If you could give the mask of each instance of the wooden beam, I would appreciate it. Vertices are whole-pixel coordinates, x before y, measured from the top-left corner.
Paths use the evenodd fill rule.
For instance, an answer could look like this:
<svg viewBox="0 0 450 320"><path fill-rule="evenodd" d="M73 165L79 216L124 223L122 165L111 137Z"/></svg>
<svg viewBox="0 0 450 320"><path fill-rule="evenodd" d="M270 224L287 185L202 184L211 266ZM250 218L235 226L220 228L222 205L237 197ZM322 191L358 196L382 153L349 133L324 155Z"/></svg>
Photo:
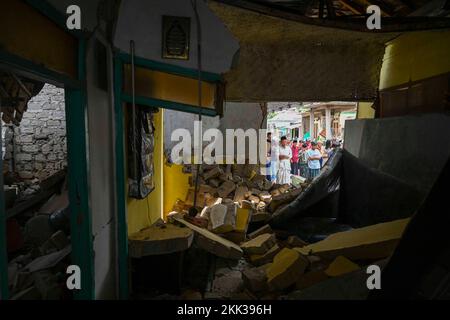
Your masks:
<svg viewBox="0 0 450 320"><path fill-rule="evenodd" d="M325 2L324 0L320 0L319 3L319 18L322 19L323 19L324 15L324 8Z"/></svg>
<svg viewBox="0 0 450 320"><path fill-rule="evenodd" d="M327 18L335 18L336 16L336 14L335 9L333 4L333 0L326 0L327 12Z"/></svg>
<svg viewBox="0 0 450 320"><path fill-rule="evenodd" d="M450 18L444 17L383 17L383 27L380 29L369 30L366 25L366 18L357 17L350 19L322 19L312 18L304 16L284 10L271 8L259 3L242 0L211 0L220 3L236 7L265 15L306 24L340 29L374 33L378 33L401 32L450 28Z"/></svg>
<svg viewBox="0 0 450 320"><path fill-rule="evenodd" d="M370 5L377 5L385 15L390 16L395 16L396 13L395 13L394 9L387 5L385 2L377 0L366 0L367 4Z"/></svg>
<svg viewBox="0 0 450 320"><path fill-rule="evenodd" d="M363 15L366 13L364 8L360 5L351 0L340 0L340 3L346 8L351 11L355 14L359 15Z"/></svg>

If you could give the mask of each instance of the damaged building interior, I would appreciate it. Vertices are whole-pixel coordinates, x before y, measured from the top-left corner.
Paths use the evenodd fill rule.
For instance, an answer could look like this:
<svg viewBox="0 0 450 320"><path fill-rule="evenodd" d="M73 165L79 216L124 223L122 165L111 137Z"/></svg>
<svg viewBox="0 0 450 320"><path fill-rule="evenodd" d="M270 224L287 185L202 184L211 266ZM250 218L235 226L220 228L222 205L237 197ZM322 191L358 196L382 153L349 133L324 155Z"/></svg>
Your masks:
<svg viewBox="0 0 450 320"><path fill-rule="evenodd" d="M450 299L450 242L447 236L450 223L447 201L450 167L450 0L393 0L8 0L0 2L0 169L0 300L315 300ZM316 177L293 173L288 183L273 180L265 161L273 155L273 142L266 139L271 113L285 110L287 115L298 114L298 120L283 118L290 137L314 144L322 135L327 142L338 131L341 144L335 144ZM232 163L189 163L211 146L210 129L224 137L232 130L263 132L256 141L236 140L230 149L227 142L214 149L216 156L231 153ZM172 151L190 135L188 163L180 163ZM379 8L381 28L368 28L369 6ZM380 270L382 286L368 284L368 270ZM252 146L263 152L256 164L249 160ZM340 118L350 109L352 120Z"/></svg>

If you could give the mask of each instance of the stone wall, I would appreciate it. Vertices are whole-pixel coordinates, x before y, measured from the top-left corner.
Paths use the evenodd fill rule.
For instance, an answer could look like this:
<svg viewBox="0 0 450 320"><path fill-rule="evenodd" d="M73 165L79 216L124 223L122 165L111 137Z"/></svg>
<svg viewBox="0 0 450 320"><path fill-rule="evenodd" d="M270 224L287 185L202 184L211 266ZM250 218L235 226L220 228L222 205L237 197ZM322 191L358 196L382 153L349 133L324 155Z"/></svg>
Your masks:
<svg viewBox="0 0 450 320"><path fill-rule="evenodd" d="M27 110L24 114L20 126L14 127L7 127L7 136L13 138L4 140L5 146L5 164L9 165L10 170L16 172L22 179L26 180L37 179L42 180L67 166L66 130L65 111L64 90L50 85L46 84L38 95L34 97L29 101Z"/></svg>

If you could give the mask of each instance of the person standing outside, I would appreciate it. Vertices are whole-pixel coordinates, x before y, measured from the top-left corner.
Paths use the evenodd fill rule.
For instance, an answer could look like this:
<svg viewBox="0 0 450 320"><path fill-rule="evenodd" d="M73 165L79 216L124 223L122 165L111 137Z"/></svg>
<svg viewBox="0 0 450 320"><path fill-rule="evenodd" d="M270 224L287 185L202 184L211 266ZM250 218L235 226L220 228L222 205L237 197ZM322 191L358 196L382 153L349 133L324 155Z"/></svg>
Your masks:
<svg viewBox="0 0 450 320"><path fill-rule="evenodd" d="M311 142L311 146L312 148L307 151L308 171L308 178L312 180L317 176L319 175L321 167L320 162L320 158L321 160L322 156L320 152L317 148L317 143L315 142Z"/></svg>
<svg viewBox="0 0 450 320"><path fill-rule="evenodd" d="M297 140L294 139L291 148L292 152L291 165L291 174L296 175L300 174L298 172L299 153L300 149Z"/></svg>
<svg viewBox="0 0 450 320"><path fill-rule="evenodd" d="M286 136L282 136L284 137L281 137L279 152L279 160L280 160L278 173L277 174L277 183L280 184L290 184L291 182L291 167L292 149L289 147L288 142Z"/></svg>
<svg viewBox="0 0 450 320"><path fill-rule="evenodd" d="M303 143L301 146L299 153L299 163L298 161L299 167L299 172L300 176L305 177L305 178L308 177L308 173L307 156L307 151L308 151L307 147L308 147L306 143Z"/></svg>
<svg viewBox="0 0 450 320"><path fill-rule="evenodd" d="M271 160L272 136L271 132L268 132L267 134L266 147L266 160L265 171L266 179L270 181L272 181L271 176Z"/></svg>
<svg viewBox="0 0 450 320"><path fill-rule="evenodd" d="M276 181L277 173L278 169L279 155L279 149L278 144L277 137L272 137L271 144L271 168L270 166L271 174L271 181L274 182Z"/></svg>

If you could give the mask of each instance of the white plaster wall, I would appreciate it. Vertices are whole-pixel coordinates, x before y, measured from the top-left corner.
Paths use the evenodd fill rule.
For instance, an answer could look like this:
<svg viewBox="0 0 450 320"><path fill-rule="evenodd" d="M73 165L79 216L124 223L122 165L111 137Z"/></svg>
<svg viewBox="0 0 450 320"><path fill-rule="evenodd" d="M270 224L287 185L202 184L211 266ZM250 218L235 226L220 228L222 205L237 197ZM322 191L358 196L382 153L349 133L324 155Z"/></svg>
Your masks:
<svg viewBox="0 0 450 320"><path fill-rule="evenodd" d="M194 13L190 0L166 0L162 1L138 0L126 0L121 3L114 41L114 45L123 51L129 52L130 40L135 40L136 55L149 59L174 65L197 69L197 31ZM212 13L203 0L197 0L202 32L202 69L209 72L222 73L230 69L233 57L239 46L238 42L226 28L219 18ZM190 52L188 60L162 59L161 49L162 19L163 15L190 17L191 21Z"/></svg>
<svg viewBox="0 0 450 320"><path fill-rule="evenodd" d="M90 204L92 215L92 230L94 239L93 243L95 255L94 259L95 271L95 287L96 299L116 299L116 239L115 232L116 224L114 150L114 133L113 128L114 118L112 92L112 50L107 51L108 58L109 88L107 92L96 87L95 82L96 73L94 45L95 36L88 42L87 55L87 73L88 105L87 109L88 121L89 152Z"/></svg>

